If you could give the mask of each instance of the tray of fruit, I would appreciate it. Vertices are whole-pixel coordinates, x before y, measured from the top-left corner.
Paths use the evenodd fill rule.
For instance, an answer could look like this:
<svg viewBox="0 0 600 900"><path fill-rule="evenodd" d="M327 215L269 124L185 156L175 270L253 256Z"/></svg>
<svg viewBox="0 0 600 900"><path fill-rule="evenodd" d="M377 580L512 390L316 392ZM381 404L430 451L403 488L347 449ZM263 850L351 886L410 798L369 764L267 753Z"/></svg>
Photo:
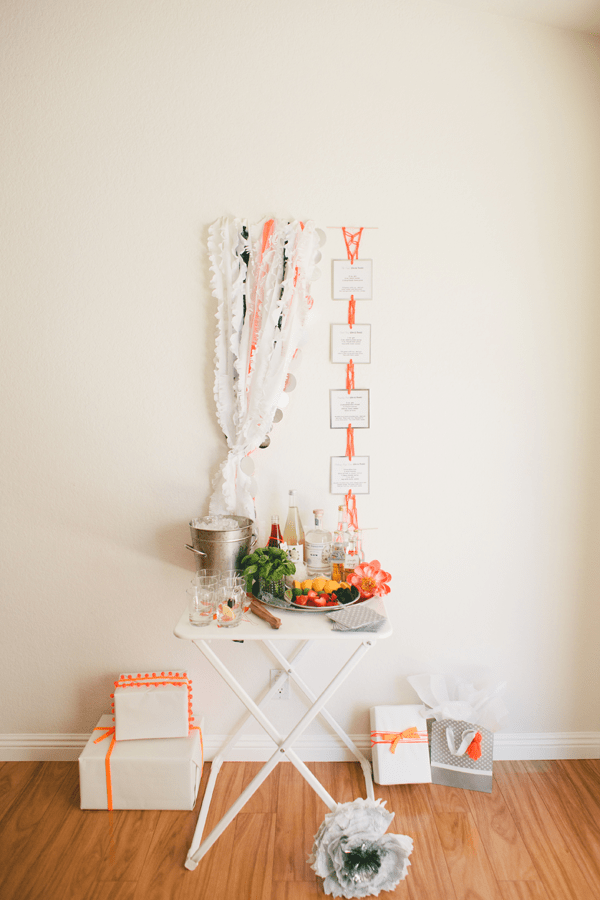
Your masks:
<svg viewBox="0 0 600 900"><path fill-rule="evenodd" d="M266 605L277 607L281 609L291 609L302 612L322 613L345 608L358 602L360 598L358 589L345 582L337 582L321 577L313 579L308 579L302 582L294 581L292 585L285 590L285 600L272 598L268 595L262 594L261 599Z"/></svg>

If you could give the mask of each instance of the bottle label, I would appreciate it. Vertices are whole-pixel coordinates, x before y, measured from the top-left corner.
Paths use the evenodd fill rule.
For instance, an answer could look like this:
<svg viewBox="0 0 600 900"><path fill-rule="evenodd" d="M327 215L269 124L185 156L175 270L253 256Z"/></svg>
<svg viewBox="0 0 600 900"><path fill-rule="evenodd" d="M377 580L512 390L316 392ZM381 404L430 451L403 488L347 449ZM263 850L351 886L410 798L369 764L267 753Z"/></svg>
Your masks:
<svg viewBox="0 0 600 900"><path fill-rule="evenodd" d="M287 544L287 553L288 559L292 562L296 564L301 564L303 560L303 549L304 549L302 544Z"/></svg>
<svg viewBox="0 0 600 900"><path fill-rule="evenodd" d="M339 562L343 562L345 558L346 545L335 541L331 547L331 551L330 558L332 563Z"/></svg>
<svg viewBox="0 0 600 900"><path fill-rule="evenodd" d="M329 562L330 554L330 544L324 542L322 543L311 543L306 545L306 565L318 568L325 568Z"/></svg>

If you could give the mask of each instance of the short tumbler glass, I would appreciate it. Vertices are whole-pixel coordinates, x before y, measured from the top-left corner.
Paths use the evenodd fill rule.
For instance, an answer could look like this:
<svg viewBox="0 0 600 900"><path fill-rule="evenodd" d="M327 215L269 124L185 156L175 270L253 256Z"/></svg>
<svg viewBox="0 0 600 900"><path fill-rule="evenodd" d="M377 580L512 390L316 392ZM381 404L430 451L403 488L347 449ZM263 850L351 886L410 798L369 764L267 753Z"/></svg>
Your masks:
<svg viewBox="0 0 600 900"><path fill-rule="evenodd" d="M233 627L239 625L244 609L244 602L246 598L245 585L245 580L238 575L232 576L222 576L220 580L219 592L217 608L217 624L222 627Z"/></svg>
<svg viewBox="0 0 600 900"><path fill-rule="evenodd" d="M230 588L233 587L242 587L244 591L244 596L242 600L243 606L243 613L249 612L251 604L251 599L246 592L246 585L247 581L246 577L237 570L223 572L220 576L220 585Z"/></svg>
<svg viewBox="0 0 600 900"><path fill-rule="evenodd" d="M201 575L197 574L187 592L188 598L189 620L191 624L198 626L207 626L214 619L217 605L219 585L218 577L213 575Z"/></svg>

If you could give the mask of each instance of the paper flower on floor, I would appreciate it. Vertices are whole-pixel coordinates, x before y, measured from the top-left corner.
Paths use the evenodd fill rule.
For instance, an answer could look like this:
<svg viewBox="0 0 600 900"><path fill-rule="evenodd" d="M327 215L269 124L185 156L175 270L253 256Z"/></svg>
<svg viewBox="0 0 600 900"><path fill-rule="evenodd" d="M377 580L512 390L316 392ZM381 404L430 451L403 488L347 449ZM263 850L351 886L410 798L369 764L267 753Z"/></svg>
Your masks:
<svg viewBox="0 0 600 900"><path fill-rule="evenodd" d="M380 596L390 593L390 588L387 582L391 581L391 574L382 570L378 559L368 563L364 563L356 567L347 580L352 585L356 586L359 591L361 599L368 599L374 596Z"/></svg>
<svg viewBox="0 0 600 900"><path fill-rule="evenodd" d="M335 897L358 898L378 895L381 890L393 890L406 875L410 863L408 858L413 848L413 840L409 836L384 833L395 815L384 808L382 800L361 799L337 805L334 811L327 814L315 837L312 853L308 861L317 875L324 879L324 892Z"/></svg>

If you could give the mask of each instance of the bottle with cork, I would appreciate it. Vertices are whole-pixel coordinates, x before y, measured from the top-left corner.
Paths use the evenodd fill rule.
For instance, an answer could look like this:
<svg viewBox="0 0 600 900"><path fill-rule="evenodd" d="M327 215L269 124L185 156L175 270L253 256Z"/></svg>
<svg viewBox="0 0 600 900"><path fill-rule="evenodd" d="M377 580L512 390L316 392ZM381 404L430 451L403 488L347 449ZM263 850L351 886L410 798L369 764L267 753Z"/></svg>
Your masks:
<svg viewBox="0 0 600 900"><path fill-rule="evenodd" d="M288 514L283 533L283 539L288 548L286 550L289 560L297 566L303 562L304 556L305 537L303 528L298 509L295 490L289 490L289 507Z"/></svg>
<svg viewBox="0 0 600 900"><path fill-rule="evenodd" d="M345 554L349 538L348 527L348 515L345 505L338 506L338 524L334 534L331 551L332 579L337 582L344 582L344 570Z"/></svg>
<svg viewBox="0 0 600 900"><path fill-rule="evenodd" d="M332 538L331 533L323 529L322 522L324 515L323 509L314 509L313 513L315 520L314 528L305 535L305 559L307 575L311 577L322 575L329 578L331 574L331 566L330 557Z"/></svg>

